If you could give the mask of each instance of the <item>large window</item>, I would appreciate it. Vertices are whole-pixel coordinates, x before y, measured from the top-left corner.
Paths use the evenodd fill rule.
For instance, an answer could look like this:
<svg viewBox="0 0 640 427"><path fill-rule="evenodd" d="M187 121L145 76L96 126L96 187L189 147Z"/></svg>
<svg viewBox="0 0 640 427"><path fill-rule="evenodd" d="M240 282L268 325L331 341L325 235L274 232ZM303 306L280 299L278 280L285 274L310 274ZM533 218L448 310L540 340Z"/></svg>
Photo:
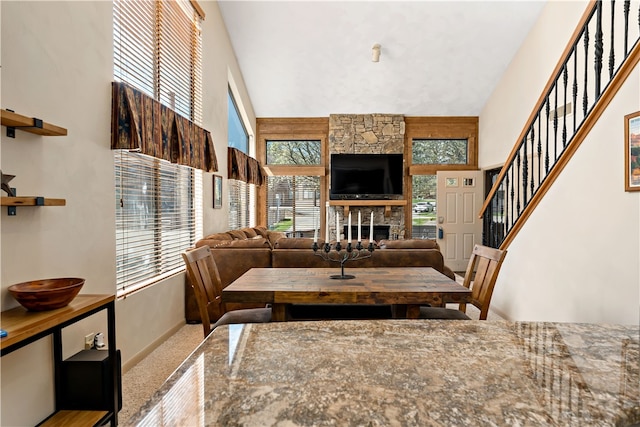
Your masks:
<svg viewBox="0 0 640 427"><path fill-rule="evenodd" d="M320 186L320 177L304 175L309 172L303 168L309 166L317 166L321 164L321 153L322 145L320 140L274 140L266 140L266 157L268 166L279 175L269 177L267 181L267 226L271 229L285 232L292 237L314 237L314 230L319 229L321 225L320 216L321 211ZM277 166L285 166L279 170Z"/></svg>
<svg viewBox="0 0 640 427"><path fill-rule="evenodd" d="M228 179L229 199L229 216L228 225L229 229L237 229L252 226L252 205L251 201L254 200L255 186L244 181ZM230 89L228 92L228 147L236 148L246 154L249 154L249 135L244 124L236 102Z"/></svg>
<svg viewBox="0 0 640 427"><path fill-rule="evenodd" d="M115 162L117 293L122 296L184 269L181 252L193 245L202 234L202 172L132 152L114 151ZM189 0L137 1L124 1L116 0L113 7L114 43L114 78L137 88L199 125L202 121L201 54L201 19Z"/></svg>
<svg viewBox="0 0 640 427"><path fill-rule="evenodd" d="M320 227L320 178L316 176L269 176L267 182L267 225L270 229L287 233L291 237L314 237L314 231Z"/></svg>

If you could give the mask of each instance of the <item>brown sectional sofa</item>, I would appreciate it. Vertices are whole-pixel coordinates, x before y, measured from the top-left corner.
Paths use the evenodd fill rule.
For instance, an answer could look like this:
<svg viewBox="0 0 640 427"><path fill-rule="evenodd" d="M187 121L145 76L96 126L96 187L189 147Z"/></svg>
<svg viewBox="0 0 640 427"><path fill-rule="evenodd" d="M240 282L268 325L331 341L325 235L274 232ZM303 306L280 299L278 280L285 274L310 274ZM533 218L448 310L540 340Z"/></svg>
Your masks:
<svg viewBox="0 0 640 427"><path fill-rule="evenodd" d="M251 268L267 268L271 267L288 268L340 268L339 263L326 261L315 255L312 249L313 238L286 238L283 233L268 230L264 227L254 227L214 234L207 236L196 243L197 247L208 245L218 266L223 287L227 286ZM406 240L383 240L378 243L370 258L347 262L344 268L389 267L413 266L418 267L432 267L455 280L453 272L445 266L438 244L435 240L408 239ZM200 317L196 300L187 276L185 283L185 315L187 323L199 323ZM239 304L229 304L227 309L250 308L257 305ZM317 243L322 247L323 239Z"/></svg>

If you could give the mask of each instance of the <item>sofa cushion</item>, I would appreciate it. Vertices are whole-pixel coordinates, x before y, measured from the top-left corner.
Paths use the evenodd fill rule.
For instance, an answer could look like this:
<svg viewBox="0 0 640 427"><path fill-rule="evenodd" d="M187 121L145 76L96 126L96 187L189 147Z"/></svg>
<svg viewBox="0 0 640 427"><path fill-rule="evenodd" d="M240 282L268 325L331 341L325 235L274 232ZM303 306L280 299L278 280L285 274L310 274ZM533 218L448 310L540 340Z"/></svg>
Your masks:
<svg viewBox="0 0 640 427"><path fill-rule="evenodd" d="M438 244L435 240L425 239L404 239L400 240L381 240L379 243L380 249L440 249Z"/></svg>
<svg viewBox="0 0 640 427"><path fill-rule="evenodd" d="M252 229L257 233L257 235L268 238L269 230L264 226L257 226Z"/></svg>
<svg viewBox="0 0 640 427"><path fill-rule="evenodd" d="M274 248L283 249L312 249L313 242L313 238L305 238L301 237L299 238L281 238L276 241ZM318 245L319 247L324 244L324 239L318 239Z"/></svg>
<svg viewBox="0 0 640 427"><path fill-rule="evenodd" d="M268 240L262 237L256 236L255 238L249 239L226 240L204 239L201 240L196 243L196 247L204 246L207 245L211 248L272 248Z"/></svg>
<svg viewBox="0 0 640 427"><path fill-rule="evenodd" d="M231 230L226 232L235 240L239 239L242 240L243 240L247 238L246 234L243 231L239 230Z"/></svg>
<svg viewBox="0 0 640 427"><path fill-rule="evenodd" d="M233 240L232 236L225 232L221 232L223 233L215 233L204 237L203 240Z"/></svg>
<svg viewBox="0 0 640 427"><path fill-rule="evenodd" d="M279 239L285 239L287 238L285 233L283 232L269 231L268 234L268 239L273 247L275 247L276 243Z"/></svg>
<svg viewBox="0 0 640 427"><path fill-rule="evenodd" d="M247 238L253 238L257 236L258 235L254 229L249 227L245 228L243 228L239 231L241 231L245 234Z"/></svg>

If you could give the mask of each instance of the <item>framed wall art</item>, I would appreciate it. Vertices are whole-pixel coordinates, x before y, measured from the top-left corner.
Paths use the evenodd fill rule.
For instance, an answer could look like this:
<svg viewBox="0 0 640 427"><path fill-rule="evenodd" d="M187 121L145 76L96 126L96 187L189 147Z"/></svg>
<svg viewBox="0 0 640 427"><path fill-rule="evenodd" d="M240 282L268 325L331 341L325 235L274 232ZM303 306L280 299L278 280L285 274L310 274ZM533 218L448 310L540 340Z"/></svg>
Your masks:
<svg viewBox="0 0 640 427"><path fill-rule="evenodd" d="M222 176L217 175L213 175L213 208L222 208Z"/></svg>
<svg viewBox="0 0 640 427"><path fill-rule="evenodd" d="M625 191L640 191L640 111L625 116Z"/></svg>

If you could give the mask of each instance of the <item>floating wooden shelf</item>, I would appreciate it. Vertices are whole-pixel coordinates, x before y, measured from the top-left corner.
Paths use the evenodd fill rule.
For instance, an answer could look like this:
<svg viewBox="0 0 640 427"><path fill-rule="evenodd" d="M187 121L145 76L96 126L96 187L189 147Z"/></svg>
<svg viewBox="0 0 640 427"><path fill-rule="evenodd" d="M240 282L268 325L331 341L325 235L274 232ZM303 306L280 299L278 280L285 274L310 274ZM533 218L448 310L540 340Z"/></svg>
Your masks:
<svg viewBox="0 0 640 427"><path fill-rule="evenodd" d="M48 198L33 196L27 196L23 197L1 197L0 205L3 206L66 206L66 199L60 199Z"/></svg>
<svg viewBox="0 0 640 427"><path fill-rule="evenodd" d="M1 112L1 125L5 126L8 128L15 128L23 131L45 136L63 136L67 135L67 129L48 123L36 118L29 117L10 111L3 109Z"/></svg>
<svg viewBox="0 0 640 427"><path fill-rule="evenodd" d="M328 202L332 206L344 206L344 217L348 216L349 212L351 206L384 206L385 209L384 214L385 217L389 217L391 213L391 206L407 206L407 200L332 200Z"/></svg>

